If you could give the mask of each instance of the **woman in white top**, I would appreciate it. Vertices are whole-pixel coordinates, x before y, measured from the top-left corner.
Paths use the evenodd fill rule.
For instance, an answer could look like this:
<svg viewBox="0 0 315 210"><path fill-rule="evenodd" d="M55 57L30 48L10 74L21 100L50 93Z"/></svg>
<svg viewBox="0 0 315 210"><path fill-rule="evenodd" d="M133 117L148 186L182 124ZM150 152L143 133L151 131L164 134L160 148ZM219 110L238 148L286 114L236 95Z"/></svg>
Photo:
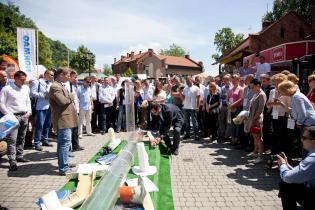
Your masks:
<svg viewBox="0 0 315 210"><path fill-rule="evenodd" d="M281 95L278 90L279 84L287 79L287 75L280 73L273 75L271 79L276 89L271 90L267 103L267 107L270 111L272 108L272 116L273 134L271 144L271 155L275 155L281 152L285 152L289 160L291 158L290 151L292 150L293 140L293 134L294 136L293 130L287 128L288 118L290 113L289 108L291 105L291 98L288 96ZM267 166L271 168L273 164L273 159L268 159Z"/></svg>

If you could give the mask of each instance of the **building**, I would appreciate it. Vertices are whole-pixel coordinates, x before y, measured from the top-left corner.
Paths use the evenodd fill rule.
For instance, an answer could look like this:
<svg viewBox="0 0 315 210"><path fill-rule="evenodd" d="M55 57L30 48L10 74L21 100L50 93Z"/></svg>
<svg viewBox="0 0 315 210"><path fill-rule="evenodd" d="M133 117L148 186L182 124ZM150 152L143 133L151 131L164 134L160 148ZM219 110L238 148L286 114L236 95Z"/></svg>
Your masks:
<svg viewBox="0 0 315 210"><path fill-rule="evenodd" d="M290 11L279 19L279 20L273 23L267 22L262 23L262 29L259 33L251 34L236 47L232 49L225 53L219 61L220 64L227 64L227 68L228 67L234 66L237 61L243 62L244 57L261 52L267 49L287 43L303 41L307 35L311 34L312 30L312 26L310 24L306 23L304 19L294 11Z"/></svg>
<svg viewBox="0 0 315 210"><path fill-rule="evenodd" d="M130 68L134 74L145 74L149 77L155 78L160 77L166 77L172 74L176 74L184 76L199 74L203 71L203 62L197 62L191 59L189 55L185 55L185 57L165 56L159 55L155 53L152 49L148 49L145 53L140 51L137 55L133 52L129 53L125 56L121 56L121 59L117 61L115 57L112 67L113 73L123 74Z"/></svg>

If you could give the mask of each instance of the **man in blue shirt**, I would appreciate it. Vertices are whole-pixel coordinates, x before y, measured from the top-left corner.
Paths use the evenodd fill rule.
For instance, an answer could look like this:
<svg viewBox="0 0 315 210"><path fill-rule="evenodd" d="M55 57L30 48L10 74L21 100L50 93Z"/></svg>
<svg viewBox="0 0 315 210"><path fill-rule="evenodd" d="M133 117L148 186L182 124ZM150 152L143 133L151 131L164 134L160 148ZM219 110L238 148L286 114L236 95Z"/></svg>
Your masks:
<svg viewBox="0 0 315 210"><path fill-rule="evenodd" d="M49 102L48 97L49 90L54 77L54 72L50 70L46 70L44 74L44 78L36 80L33 81L33 84L31 88L31 94L35 99L35 119L36 117L35 133L34 142L35 146L35 150L42 151L41 142L41 138L43 135L43 141L42 146L52 146L48 141L48 135L51 124L51 111Z"/></svg>
<svg viewBox="0 0 315 210"><path fill-rule="evenodd" d="M315 196L315 126L305 128L303 135L301 139L304 149L308 151L307 157L300 162L298 166L294 167L294 168L288 164L287 157L282 153L281 155L277 155L278 159L278 163L280 167L280 175L281 179L280 186L280 192L279 194L281 198L283 207L284 210L288 210L297 209L296 203L298 203L306 210L315 208L315 204L314 200Z"/></svg>

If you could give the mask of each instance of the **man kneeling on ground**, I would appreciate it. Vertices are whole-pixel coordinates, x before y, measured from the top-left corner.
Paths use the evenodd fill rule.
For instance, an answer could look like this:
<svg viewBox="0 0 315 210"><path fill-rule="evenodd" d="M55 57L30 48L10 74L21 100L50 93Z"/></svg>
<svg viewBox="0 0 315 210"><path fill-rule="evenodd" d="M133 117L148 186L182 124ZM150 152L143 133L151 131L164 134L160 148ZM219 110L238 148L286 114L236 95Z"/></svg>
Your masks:
<svg viewBox="0 0 315 210"><path fill-rule="evenodd" d="M184 117L181 110L175 105L171 104L152 104L151 109L151 113L154 115L159 117L159 132L161 136L164 140L166 145L170 149L172 154L177 155L179 154L178 149L180 141L180 134L182 127L184 123ZM173 126L173 145L170 138L169 133L171 126Z"/></svg>
<svg viewBox="0 0 315 210"><path fill-rule="evenodd" d="M304 129L304 133L301 139L303 146L308 152L307 157L300 162L299 165L293 168L288 164L287 157L282 153L281 155L277 155L278 159L278 163L280 166L280 175L281 179L280 184L280 196L282 201L282 205L284 210L288 210L297 209L296 203L298 203L306 210L310 209L314 209L315 187L315 126L311 126Z"/></svg>

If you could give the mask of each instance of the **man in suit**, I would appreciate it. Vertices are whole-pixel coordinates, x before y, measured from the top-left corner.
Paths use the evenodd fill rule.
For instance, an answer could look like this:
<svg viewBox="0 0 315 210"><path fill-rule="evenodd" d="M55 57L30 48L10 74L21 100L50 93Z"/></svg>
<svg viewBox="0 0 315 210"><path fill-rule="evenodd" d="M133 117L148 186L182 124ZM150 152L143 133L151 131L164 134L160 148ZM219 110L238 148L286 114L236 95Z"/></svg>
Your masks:
<svg viewBox="0 0 315 210"><path fill-rule="evenodd" d="M176 105L170 104L152 104L151 109L151 114L159 117L159 132L161 136L164 140L166 145L170 149L172 154L177 155L179 154L178 150L180 141L180 134L182 127L184 123L184 117L182 112ZM173 145L170 138L169 133L171 126L173 126Z"/></svg>
<svg viewBox="0 0 315 210"><path fill-rule="evenodd" d="M71 145L72 131L73 128L78 127L78 116L75 107L74 101L75 95L71 93L66 89L65 84L69 80L70 73L67 69L61 68L56 71L56 80L51 86L49 93L49 99L51 107L53 123L54 127L57 131L57 146L58 166L60 175L66 175L67 172L71 172L70 168L69 159L69 150Z"/></svg>

